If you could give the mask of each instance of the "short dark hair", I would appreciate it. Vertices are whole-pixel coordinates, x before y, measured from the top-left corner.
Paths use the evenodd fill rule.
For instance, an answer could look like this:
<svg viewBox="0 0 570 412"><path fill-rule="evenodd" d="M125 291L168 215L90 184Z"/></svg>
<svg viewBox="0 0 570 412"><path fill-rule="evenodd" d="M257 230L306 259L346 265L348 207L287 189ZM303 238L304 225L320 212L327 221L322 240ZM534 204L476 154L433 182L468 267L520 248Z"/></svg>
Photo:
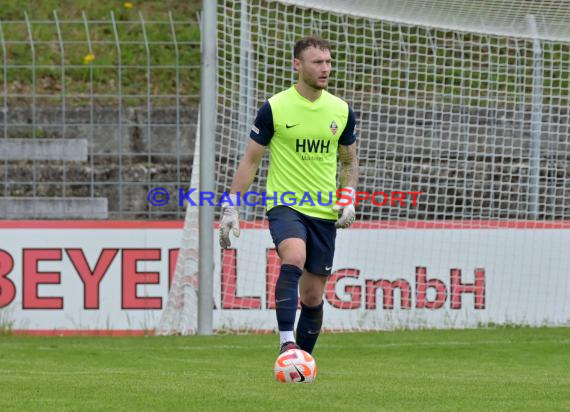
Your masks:
<svg viewBox="0 0 570 412"><path fill-rule="evenodd" d="M331 50L330 43L326 40L318 36L307 36L295 42L294 51L294 58L299 59L303 51L311 47L318 48L322 50Z"/></svg>

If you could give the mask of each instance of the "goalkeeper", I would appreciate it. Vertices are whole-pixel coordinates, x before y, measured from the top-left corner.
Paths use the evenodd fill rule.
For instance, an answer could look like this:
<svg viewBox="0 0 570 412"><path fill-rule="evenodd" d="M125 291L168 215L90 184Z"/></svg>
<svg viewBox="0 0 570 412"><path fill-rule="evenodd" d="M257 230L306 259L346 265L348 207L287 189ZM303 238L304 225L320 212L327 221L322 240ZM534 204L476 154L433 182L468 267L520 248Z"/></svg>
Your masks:
<svg viewBox="0 0 570 412"><path fill-rule="evenodd" d="M299 347L311 354L319 335L323 320L323 298L327 277L331 274L337 228L348 228L355 219L354 194L358 178L358 167L355 132L355 115L347 103L326 91L331 69L331 47L327 41L315 36L310 36L297 41L294 47L294 67L298 75L297 84L273 96L260 107L250 134L251 138L236 173L230 191L231 204L224 204L220 228L219 240L222 248L230 248L230 232L239 237L239 213L237 203L237 193L245 193L254 179L267 146L271 150L267 186L267 210L270 232L281 260L281 266L275 292L276 315L280 337L280 352ZM336 202L337 156L340 161L341 187L353 198L349 205L344 195L342 202ZM282 194L294 192L298 201L287 201L288 206L283 205ZM295 335L294 328L299 292L301 300L301 311ZM301 198L308 193L311 200Z"/></svg>

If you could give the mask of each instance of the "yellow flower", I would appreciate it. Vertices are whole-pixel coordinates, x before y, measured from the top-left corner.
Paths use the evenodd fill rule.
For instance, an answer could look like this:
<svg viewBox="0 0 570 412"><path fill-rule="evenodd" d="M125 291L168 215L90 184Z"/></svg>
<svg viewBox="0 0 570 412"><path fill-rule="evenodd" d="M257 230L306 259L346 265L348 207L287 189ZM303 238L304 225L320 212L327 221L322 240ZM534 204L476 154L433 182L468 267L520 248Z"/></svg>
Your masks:
<svg viewBox="0 0 570 412"><path fill-rule="evenodd" d="M91 63L95 59L95 55L91 53L90 53L85 56L84 56L83 60L83 64L85 64L86 65Z"/></svg>
<svg viewBox="0 0 570 412"><path fill-rule="evenodd" d="M128 9L132 9L134 6L135 5L131 2L125 2L124 4L124 8Z"/></svg>

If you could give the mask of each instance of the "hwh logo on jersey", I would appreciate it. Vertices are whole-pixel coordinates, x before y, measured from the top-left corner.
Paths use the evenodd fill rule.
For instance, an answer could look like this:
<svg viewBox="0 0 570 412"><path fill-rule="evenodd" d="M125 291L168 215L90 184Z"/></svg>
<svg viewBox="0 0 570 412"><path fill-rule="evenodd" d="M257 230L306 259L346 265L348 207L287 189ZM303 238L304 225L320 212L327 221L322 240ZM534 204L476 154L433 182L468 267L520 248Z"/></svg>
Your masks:
<svg viewBox="0 0 570 412"><path fill-rule="evenodd" d="M321 140L301 139L296 139L296 152L321 153L329 153L330 141Z"/></svg>

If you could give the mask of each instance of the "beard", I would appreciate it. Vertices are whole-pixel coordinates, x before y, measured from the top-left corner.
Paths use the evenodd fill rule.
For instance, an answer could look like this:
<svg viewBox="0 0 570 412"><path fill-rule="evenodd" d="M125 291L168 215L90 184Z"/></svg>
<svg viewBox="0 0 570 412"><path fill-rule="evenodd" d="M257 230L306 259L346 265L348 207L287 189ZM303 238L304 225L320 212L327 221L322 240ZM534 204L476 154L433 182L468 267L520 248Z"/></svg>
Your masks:
<svg viewBox="0 0 570 412"><path fill-rule="evenodd" d="M328 77L327 79L324 83L320 82L317 81L319 80L314 80L310 78L303 78L304 82L310 87L316 90L325 90L328 85Z"/></svg>

